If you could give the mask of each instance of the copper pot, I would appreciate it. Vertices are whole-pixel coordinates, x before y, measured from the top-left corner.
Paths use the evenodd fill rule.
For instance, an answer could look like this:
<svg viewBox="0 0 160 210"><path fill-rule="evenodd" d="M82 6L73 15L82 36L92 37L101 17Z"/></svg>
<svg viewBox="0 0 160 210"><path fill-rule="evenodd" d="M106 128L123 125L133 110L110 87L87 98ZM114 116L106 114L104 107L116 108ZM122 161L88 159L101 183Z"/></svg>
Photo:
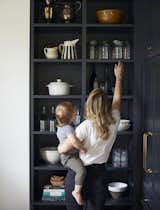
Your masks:
<svg viewBox="0 0 160 210"><path fill-rule="evenodd" d="M122 10L114 9L106 9L104 10L100 10L96 11L96 16L99 23L104 24L117 24L122 22L124 12Z"/></svg>

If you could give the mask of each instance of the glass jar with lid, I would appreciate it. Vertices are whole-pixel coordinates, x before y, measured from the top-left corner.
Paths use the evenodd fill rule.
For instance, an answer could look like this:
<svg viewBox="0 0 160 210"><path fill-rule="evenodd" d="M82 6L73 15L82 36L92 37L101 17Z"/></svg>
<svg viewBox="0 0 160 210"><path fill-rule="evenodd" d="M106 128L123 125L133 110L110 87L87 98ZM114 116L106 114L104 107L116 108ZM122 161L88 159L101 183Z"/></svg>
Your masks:
<svg viewBox="0 0 160 210"><path fill-rule="evenodd" d="M96 40L91 40L89 43L89 59L96 59L97 57L97 53L96 55L97 51L97 47L98 43Z"/></svg>
<svg viewBox="0 0 160 210"><path fill-rule="evenodd" d="M123 57L123 41L117 40L113 40L112 55L112 59L122 59Z"/></svg>
<svg viewBox="0 0 160 210"><path fill-rule="evenodd" d="M110 57L110 46L108 42L106 41L102 41L102 50L101 48L102 52L102 56L101 54L102 59L109 59Z"/></svg>
<svg viewBox="0 0 160 210"><path fill-rule="evenodd" d="M98 59L102 59L103 49L103 41L100 41L97 48L97 57Z"/></svg>
<svg viewBox="0 0 160 210"><path fill-rule="evenodd" d="M129 41L125 41L123 45L123 59L131 59L131 49Z"/></svg>

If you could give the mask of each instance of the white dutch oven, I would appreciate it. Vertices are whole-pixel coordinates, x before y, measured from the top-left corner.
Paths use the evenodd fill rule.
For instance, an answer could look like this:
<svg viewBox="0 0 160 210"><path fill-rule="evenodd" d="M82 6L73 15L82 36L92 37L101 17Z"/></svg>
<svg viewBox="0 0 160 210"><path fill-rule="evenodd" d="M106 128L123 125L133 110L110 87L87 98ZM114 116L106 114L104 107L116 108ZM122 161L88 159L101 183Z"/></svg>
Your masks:
<svg viewBox="0 0 160 210"><path fill-rule="evenodd" d="M57 79L57 82L52 82L47 85L49 91L49 95L69 95L70 93L70 88L73 86L65 82L64 81L63 83L61 79Z"/></svg>

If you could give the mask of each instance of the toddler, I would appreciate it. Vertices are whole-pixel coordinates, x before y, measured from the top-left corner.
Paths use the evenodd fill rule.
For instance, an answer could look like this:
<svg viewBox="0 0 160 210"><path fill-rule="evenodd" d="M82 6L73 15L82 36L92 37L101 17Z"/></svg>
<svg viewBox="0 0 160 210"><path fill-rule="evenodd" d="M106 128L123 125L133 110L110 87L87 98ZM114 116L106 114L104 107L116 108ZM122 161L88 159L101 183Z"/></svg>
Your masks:
<svg viewBox="0 0 160 210"><path fill-rule="evenodd" d="M76 109L74 105L70 102L66 101L59 103L56 109L56 117L58 125L57 134L60 144L64 142L65 141L66 146L68 142L69 152L60 154L61 161L62 165L71 169L75 172L75 187L73 191L72 190L72 194L76 201L79 205L83 205L83 200L81 192L84 179L86 175L86 170L82 162L79 157L79 152L82 153L86 153L86 149L83 146L79 139L76 137L74 129L72 125L73 121L75 120L76 114Z"/></svg>

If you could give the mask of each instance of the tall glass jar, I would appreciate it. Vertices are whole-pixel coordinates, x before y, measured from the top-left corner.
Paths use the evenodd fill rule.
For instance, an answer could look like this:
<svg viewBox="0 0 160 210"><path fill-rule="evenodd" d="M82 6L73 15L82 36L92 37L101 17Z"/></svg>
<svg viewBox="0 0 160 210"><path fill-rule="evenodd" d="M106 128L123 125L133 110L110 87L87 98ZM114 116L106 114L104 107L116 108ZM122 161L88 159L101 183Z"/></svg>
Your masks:
<svg viewBox="0 0 160 210"><path fill-rule="evenodd" d="M96 59L97 57L96 52L97 54L97 46L98 42L95 40L91 40L89 43L89 59Z"/></svg>
<svg viewBox="0 0 160 210"><path fill-rule="evenodd" d="M98 59L102 59L103 49L103 41L100 41L97 48L97 57Z"/></svg>
<svg viewBox="0 0 160 210"><path fill-rule="evenodd" d="M119 40L113 40L112 56L112 59L122 59L123 57L123 42Z"/></svg>
<svg viewBox="0 0 160 210"><path fill-rule="evenodd" d="M102 52L102 59L109 59L110 57L110 47L109 43L106 42L108 41L103 41L102 44L102 50L101 48Z"/></svg>
<svg viewBox="0 0 160 210"><path fill-rule="evenodd" d="M123 45L123 59L131 59L131 49L129 41L125 41Z"/></svg>

